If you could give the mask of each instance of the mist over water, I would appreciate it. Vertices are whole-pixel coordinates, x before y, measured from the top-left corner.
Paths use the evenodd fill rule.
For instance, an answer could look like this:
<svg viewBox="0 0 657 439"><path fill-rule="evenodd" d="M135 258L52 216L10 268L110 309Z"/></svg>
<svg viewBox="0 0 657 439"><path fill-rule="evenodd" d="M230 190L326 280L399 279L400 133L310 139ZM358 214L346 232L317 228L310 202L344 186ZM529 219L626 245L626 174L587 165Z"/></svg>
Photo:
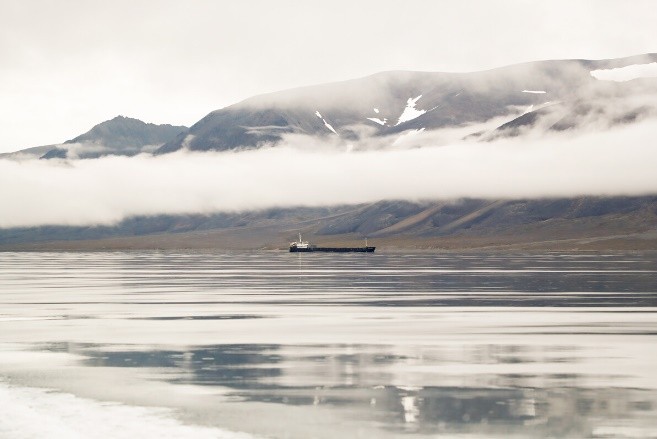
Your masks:
<svg viewBox="0 0 657 439"><path fill-rule="evenodd" d="M367 437L424 437L440 435L483 437L652 437L657 429L657 360L653 349L657 332L657 260L654 254L437 255L407 254L335 255L273 252L233 254L166 252L128 252L124 253L0 253L0 398L10 409L11 417L0 417L0 432L9 437L41 437L46 430L67 438L100 423L132 435L169 433L171 437L250 437L236 434L297 438L353 437L356 431Z"/></svg>

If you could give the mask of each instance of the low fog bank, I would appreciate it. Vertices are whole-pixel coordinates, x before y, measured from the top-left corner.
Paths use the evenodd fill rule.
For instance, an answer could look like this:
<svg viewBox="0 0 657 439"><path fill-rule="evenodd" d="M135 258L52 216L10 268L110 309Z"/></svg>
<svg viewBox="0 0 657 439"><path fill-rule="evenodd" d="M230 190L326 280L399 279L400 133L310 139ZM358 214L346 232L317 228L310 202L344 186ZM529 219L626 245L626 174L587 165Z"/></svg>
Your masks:
<svg viewBox="0 0 657 439"><path fill-rule="evenodd" d="M577 136L557 134L540 139L504 139L486 143L462 142L438 146L436 139L428 135L406 148L360 150L358 146L295 136L277 147L237 152L209 153L179 152L162 156L112 157L81 161L41 160L21 161L0 160L0 227L113 224L127 217L139 215L209 213L298 206L319 206L366 203L389 199L416 201L470 197L500 199L591 196L637 196L657 193L657 150L653 141L657 136L657 121L649 120L607 131L591 132Z"/></svg>
<svg viewBox="0 0 657 439"><path fill-rule="evenodd" d="M657 77L657 62L651 62L653 63L639 64L635 64L623 67L608 69L603 69L591 71L591 75L597 79L618 82L624 82L639 78L644 78Z"/></svg>

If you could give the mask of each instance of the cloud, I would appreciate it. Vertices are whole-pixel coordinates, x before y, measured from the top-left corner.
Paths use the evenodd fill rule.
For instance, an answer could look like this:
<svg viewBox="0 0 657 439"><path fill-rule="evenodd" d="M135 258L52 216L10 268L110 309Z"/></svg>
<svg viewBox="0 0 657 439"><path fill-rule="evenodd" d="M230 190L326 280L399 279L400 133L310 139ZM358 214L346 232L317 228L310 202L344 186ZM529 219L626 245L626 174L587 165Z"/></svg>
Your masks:
<svg viewBox="0 0 657 439"><path fill-rule="evenodd" d="M378 71L401 70L442 71L474 71L539 59L598 59L655 51L654 1L650 0L623 0L530 2L519 0L460 2L419 1L402 8L397 1L363 0L357 2L342 0L322 4L290 0L233 2L228 9L222 1L196 0L192 9L186 2L171 0L118 0L103 2L68 0L64 9L59 2L0 1L0 52L3 61L0 70L0 152L64 141L115 115L129 113L141 119L159 123L192 124L211 111L261 93L367 75ZM336 32L335 22L341 23L340 32Z"/></svg>
<svg viewBox="0 0 657 439"><path fill-rule="evenodd" d="M657 62L645 64L636 64L619 68L596 70L590 72L592 76L599 80L603 80L619 82L624 82L639 78L653 77L657 77Z"/></svg>
<svg viewBox="0 0 657 439"><path fill-rule="evenodd" d="M348 144L324 143L314 138L292 137L280 146L249 151L214 153L193 153L184 151L162 156L112 157L68 162L36 160L18 162L0 159L0 227L34 226L49 224L76 225L111 224L133 215L208 213L292 206L317 206L372 202L385 199L426 200L468 197L487 198L516 198L641 195L657 193L657 181L654 170L657 163L657 150L650 141L657 135L657 121L649 120L607 131L595 131L577 136L557 134L537 140L507 139L486 143L462 142L436 146L429 134L420 148L359 150Z"/></svg>

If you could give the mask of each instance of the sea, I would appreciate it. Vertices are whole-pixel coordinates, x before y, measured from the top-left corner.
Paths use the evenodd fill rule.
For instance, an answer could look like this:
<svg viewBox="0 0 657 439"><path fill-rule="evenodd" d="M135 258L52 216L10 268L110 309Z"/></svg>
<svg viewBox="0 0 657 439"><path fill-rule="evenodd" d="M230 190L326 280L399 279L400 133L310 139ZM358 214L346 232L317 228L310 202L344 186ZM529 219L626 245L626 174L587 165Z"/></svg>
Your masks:
<svg viewBox="0 0 657 439"><path fill-rule="evenodd" d="M456 254L452 253L297 254L278 251L244 252L139 251L131 252L0 252L0 438L437 438L657 438L657 253Z"/></svg>

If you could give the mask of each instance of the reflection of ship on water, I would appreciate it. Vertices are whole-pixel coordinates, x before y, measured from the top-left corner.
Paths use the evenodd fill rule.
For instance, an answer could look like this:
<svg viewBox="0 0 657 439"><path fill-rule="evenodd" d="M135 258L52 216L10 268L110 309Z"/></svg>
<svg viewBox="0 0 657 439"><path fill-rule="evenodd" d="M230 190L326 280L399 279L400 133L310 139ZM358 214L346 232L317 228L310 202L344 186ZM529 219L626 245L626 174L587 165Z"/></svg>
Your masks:
<svg viewBox="0 0 657 439"><path fill-rule="evenodd" d="M363 252L370 253L375 251L375 246L368 246L367 237L365 240L365 247L321 247L311 244L307 241L303 241L299 232L298 241L291 242L289 248L289 252L335 252L339 253L352 252Z"/></svg>

